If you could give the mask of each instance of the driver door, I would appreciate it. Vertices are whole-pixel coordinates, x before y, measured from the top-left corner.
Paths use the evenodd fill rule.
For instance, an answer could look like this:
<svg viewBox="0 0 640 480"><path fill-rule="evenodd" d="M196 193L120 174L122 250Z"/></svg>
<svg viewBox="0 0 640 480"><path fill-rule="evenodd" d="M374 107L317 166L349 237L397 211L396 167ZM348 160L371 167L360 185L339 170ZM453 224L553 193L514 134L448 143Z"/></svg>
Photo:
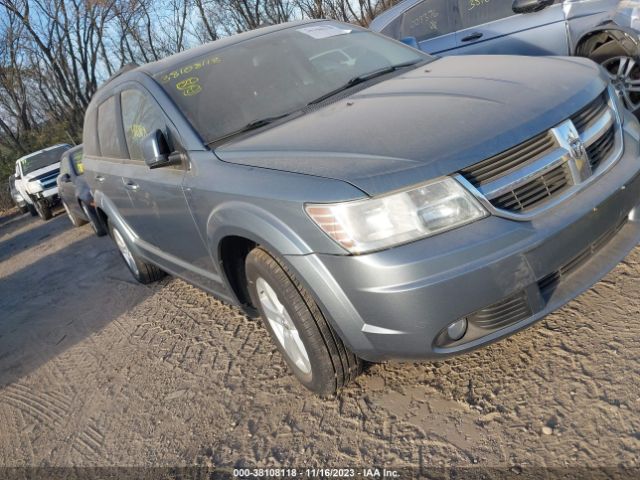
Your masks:
<svg viewBox="0 0 640 480"><path fill-rule="evenodd" d="M150 251L160 265L179 275L192 278L192 266L210 270L213 263L197 229L186 200L182 186L186 170L186 164L150 169L144 161L141 145L142 139L147 135L160 129L167 139L175 139L171 143L176 147L177 135L171 123L153 97L141 88L126 88L121 92L122 120L129 157L123 162L121 181L131 200L131 207L122 213L125 219L146 244L144 248Z"/></svg>
<svg viewBox="0 0 640 480"><path fill-rule="evenodd" d="M513 13L513 0L456 0L461 27L456 36L456 49L450 53L459 55L478 54L539 55L570 55L569 46L562 1L557 1L552 5L533 13L517 14Z"/></svg>

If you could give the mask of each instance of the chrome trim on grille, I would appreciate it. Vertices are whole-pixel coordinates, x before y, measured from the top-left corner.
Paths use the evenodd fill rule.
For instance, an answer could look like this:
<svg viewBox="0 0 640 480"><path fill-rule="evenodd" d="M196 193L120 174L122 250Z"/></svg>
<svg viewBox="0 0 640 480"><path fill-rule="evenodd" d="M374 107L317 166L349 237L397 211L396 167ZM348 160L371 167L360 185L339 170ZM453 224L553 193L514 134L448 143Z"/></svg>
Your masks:
<svg viewBox="0 0 640 480"><path fill-rule="evenodd" d="M546 150L533 157L525 152L526 159L520 163L516 160L509 160L517 166L505 172L501 170L495 175L487 174L487 160L481 161L455 174L454 178L470 191L481 204L492 214L510 219L524 221L529 220L554 207L586 187L613 166L621 157L623 150L623 134L620 114L612 97L616 93L609 89L572 117L548 131L554 141ZM518 147L514 147L492 158L502 162L506 154L513 156ZM605 146L605 154L612 150L606 158L590 158L589 153L597 155L601 153L598 148ZM476 169L490 181L477 181ZM552 171L553 185L547 185L546 178ZM530 140L521 144L525 150L531 144ZM611 129L613 129L613 150L610 144ZM576 130L574 119L584 131ZM499 208L507 203L512 210ZM533 138L543 138L544 133ZM563 171L566 178L560 178ZM525 197L520 202L519 195ZM505 195L510 197L507 202Z"/></svg>

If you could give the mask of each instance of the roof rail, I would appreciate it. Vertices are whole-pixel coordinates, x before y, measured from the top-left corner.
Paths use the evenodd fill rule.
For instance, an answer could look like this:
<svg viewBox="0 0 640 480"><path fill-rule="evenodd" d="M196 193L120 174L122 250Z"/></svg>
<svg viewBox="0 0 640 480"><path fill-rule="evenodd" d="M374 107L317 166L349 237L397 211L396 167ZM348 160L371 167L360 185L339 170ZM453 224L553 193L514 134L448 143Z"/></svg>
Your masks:
<svg viewBox="0 0 640 480"><path fill-rule="evenodd" d="M131 70L138 68L140 65L134 62L123 65L121 68L105 81L104 85L108 84L109 83L113 80L125 73Z"/></svg>

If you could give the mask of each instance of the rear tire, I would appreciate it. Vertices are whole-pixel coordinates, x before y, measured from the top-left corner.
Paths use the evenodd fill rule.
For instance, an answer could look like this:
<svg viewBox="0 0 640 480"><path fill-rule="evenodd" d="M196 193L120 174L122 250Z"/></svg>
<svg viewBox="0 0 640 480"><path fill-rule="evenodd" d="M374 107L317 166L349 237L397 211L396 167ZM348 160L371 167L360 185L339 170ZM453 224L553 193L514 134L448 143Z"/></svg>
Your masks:
<svg viewBox="0 0 640 480"><path fill-rule="evenodd" d="M70 209L66 203L66 202L62 201L62 204L67 215L70 221L74 227L79 227L87 223L87 221L83 219L76 216Z"/></svg>
<svg viewBox="0 0 640 480"><path fill-rule="evenodd" d="M124 236L120 232L117 227L110 223L109 226L111 236L114 240L123 259L129 270L137 281L143 284L147 284L159 280L167 274L156 266L141 259L131 251L129 246Z"/></svg>
<svg viewBox="0 0 640 480"><path fill-rule="evenodd" d="M107 232L102 222L98 216L94 208L90 206L83 202L80 202L83 211L96 235L96 236L100 237L106 235Z"/></svg>
<svg viewBox="0 0 640 480"><path fill-rule="evenodd" d="M248 254L245 264L248 288L253 305L258 309L264 324L289 367L298 380L308 389L321 396L331 396L361 373L363 365L362 361L347 348L325 318L313 298L281 261L262 248L256 248Z"/></svg>

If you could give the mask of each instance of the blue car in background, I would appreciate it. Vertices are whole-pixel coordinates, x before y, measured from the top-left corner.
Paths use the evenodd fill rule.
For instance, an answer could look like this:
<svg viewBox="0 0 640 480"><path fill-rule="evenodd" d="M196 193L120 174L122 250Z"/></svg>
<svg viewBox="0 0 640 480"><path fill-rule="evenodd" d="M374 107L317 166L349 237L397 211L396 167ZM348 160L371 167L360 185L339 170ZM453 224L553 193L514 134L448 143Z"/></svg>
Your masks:
<svg viewBox="0 0 640 480"><path fill-rule="evenodd" d="M640 1L591 0L404 0L375 18L370 25L371 29L432 54L449 55L494 54L545 55L571 55L587 57L603 65L609 73L618 94L629 110L637 113L640 106L640 71L638 30L640 32Z"/></svg>

